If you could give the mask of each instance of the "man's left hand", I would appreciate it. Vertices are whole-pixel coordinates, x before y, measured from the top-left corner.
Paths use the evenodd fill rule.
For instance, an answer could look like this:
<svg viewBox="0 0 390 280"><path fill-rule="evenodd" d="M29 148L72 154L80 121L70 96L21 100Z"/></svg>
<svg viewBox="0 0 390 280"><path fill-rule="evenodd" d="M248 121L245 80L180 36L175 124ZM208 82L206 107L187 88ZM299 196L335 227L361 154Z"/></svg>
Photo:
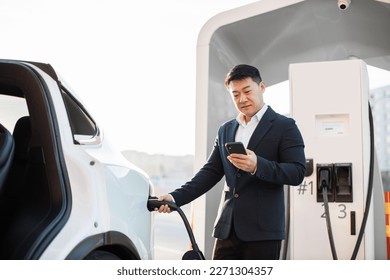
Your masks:
<svg viewBox="0 0 390 280"><path fill-rule="evenodd" d="M242 170L247 172L252 173L256 172L257 168L257 158L256 154L252 151L247 149L247 155L239 154L233 153L235 154L231 154L227 157L230 162L236 167Z"/></svg>

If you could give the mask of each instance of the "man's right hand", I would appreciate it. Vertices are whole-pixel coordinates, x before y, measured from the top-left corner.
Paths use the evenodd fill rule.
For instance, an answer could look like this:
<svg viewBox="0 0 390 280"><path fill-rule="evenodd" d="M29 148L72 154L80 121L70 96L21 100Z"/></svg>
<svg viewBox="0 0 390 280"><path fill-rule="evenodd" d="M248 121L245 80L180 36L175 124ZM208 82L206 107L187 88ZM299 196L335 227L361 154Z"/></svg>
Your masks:
<svg viewBox="0 0 390 280"><path fill-rule="evenodd" d="M163 204L165 205L161 205L159 208L155 208L155 211L158 211L160 213L170 213L171 211L170 207L166 204ZM160 201L173 201L172 196L168 194L167 195L159 196L158 199Z"/></svg>

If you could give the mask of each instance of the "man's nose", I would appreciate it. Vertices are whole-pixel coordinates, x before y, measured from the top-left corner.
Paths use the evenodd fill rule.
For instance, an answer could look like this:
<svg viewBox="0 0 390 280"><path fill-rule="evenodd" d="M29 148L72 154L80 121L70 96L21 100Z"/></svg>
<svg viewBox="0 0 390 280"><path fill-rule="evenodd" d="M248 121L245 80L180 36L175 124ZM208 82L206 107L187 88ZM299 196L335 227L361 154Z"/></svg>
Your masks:
<svg viewBox="0 0 390 280"><path fill-rule="evenodd" d="M244 103L247 99L245 95L240 95L239 101L240 103Z"/></svg>

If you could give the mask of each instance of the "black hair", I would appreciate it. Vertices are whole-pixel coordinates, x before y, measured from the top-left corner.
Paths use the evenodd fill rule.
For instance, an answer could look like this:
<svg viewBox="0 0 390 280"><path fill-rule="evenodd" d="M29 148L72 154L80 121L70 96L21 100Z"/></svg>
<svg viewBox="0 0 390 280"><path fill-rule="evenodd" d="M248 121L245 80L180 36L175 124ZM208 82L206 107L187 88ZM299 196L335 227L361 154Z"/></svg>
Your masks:
<svg viewBox="0 0 390 280"><path fill-rule="evenodd" d="M252 80L258 84L262 81L259 70L255 67L250 65L242 64L240 64L235 66L230 70L226 76L225 81L225 86L228 87L231 81L237 80L241 80L245 79L249 77L253 79Z"/></svg>

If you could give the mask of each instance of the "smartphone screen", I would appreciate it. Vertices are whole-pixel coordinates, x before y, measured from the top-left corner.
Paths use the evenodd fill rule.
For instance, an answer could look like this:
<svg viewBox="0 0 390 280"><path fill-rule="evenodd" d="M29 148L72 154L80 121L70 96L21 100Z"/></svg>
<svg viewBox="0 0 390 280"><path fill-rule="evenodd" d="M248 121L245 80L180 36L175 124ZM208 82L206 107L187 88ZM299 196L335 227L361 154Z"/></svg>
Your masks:
<svg viewBox="0 0 390 280"><path fill-rule="evenodd" d="M246 150L242 142L227 142L225 145L225 147L228 153L231 154L235 153L242 154L247 154Z"/></svg>

